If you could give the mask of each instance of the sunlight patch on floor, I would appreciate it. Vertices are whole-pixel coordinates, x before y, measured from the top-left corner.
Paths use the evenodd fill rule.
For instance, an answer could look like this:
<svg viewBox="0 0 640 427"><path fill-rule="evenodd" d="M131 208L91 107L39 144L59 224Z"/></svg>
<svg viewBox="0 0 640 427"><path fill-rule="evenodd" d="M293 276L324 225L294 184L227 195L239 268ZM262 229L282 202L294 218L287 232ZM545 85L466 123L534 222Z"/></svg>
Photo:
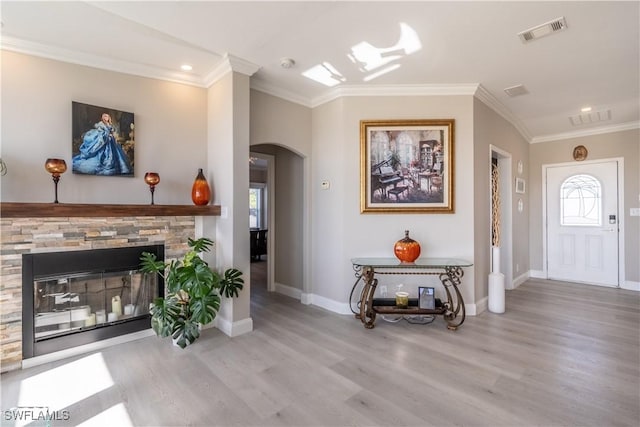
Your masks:
<svg viewBox="0 0 640 427"><path fill-rule="evenodd" d="M38 374L21 381L18 406L33 406L48 407L50 411L61 410L115 385L101 353L96 353Z"/></svg>

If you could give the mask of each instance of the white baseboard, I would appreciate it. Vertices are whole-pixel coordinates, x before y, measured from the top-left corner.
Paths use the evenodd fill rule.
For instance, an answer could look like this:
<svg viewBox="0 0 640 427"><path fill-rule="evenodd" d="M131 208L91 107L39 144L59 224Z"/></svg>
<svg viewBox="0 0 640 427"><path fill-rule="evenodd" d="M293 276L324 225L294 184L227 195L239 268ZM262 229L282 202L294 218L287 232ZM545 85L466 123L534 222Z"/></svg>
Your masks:
<svg viewBox="0 0 640 427"><path fill-rule="evenodd" d="M314 305L338 314L353 314L348 303L343 303L318 295L310 293L304 293L299 289L277 283L275 283L276 291L293 298L300 300L301 303L305 305Z"/></svg>
<svg viewBox="0 0 640 427"><path fill-rule="evenodd" d="M625 281L621 286L622 289L637 291L639 291L640 293L640 282L630 281Z"/></svg>
<svg viewBox="0 0 640 427"><path fill-rule="evenodd" d="M305 305L309 305L312 304L313 294L305 293L301 293L301 295L300 299L301 303Z"/></svg>
<svg viewBox="0 0 640 427"><path fill-rule="evenodd" d="M235 322L231 322L227 320L220 317L216 317L215 324L217 328L228 336L233 338L244 334L253 331L253 327L252 318L246 318Z"/></svg>
<svg viewBox="0 0 640 427"><path fill-rule="evenodd" d="M303 304L307 305L311 304L333 312L339 314L353 314L350 308L348 303L339 302L325 297L314 294L302 293L300 299Z"/></svg>
<svg viewBox="0 0 640 427"><path fill-rule="evenodd" d="M275 288L275 291L284 295L294 298L298 300L301 300L302 291L300 289L296 288L290 286L275 282L274 284Z"/></svg>
<svg viewBox="0 0 640 427"><path fill-rule="evenodd" d="M513 279L512 284L513 285L512 290L515 289L525 282L529 277L530 272L527 272L520 275Z"/></svg>
<svg viewBox="0 0 640 427"><path fill-rule="evenodd" d="M545 271L539 270L530 270L529 273L529 277L534 278L543 279L547 279L547 276Z"/></svg>
<svg viewBox="0 0 640 427"><path fill-rule="evenodd" d="M482 313L488 309L488 297L485 297L481 299L475 304L465 304L465 310L467 315L473 316L478 315Z"/></svg>
<svg viewBox="0 0 640 427"><path fill-rule="evenodd" d="M276 291L283 294L300 300L303 305L314 305L338 314L352 315L353 313L349 304L347 303L337 301L318 295L310 293L304 293L299 289L276 283ZM488 306L488 299L486 296L476 304L465 304L465 311L467 315L474 316L487 310Z"/></svg>
<svg viewBox="0 0 640 427"><path fill-rule="evenodd" d="M116 345L155 335L154 331L151 329L146 329L144 330L103 340L96 342L78 346L70 349L66 349L51 353L22 360L22 369L25 369L47 363L60 360L74 356L110 347Z"/></svg>

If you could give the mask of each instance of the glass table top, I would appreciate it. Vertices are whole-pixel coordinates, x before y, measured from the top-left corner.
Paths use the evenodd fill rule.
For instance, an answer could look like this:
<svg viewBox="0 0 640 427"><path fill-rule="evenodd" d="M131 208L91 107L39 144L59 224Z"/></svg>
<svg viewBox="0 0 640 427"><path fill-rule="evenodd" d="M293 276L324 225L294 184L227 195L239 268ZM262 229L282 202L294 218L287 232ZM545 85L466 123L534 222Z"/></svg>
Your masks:
<svg viewBox="0 0 640 427"><path fill-rule="evenodd" d="M418 258L414 263L406 263L400 262L396 257L370 257L366 258L354 258L350 260L354 266L367 266L377 268L435 268L458 267L469 267L473 265L472 263L464 260L452 258Z"/></svg>

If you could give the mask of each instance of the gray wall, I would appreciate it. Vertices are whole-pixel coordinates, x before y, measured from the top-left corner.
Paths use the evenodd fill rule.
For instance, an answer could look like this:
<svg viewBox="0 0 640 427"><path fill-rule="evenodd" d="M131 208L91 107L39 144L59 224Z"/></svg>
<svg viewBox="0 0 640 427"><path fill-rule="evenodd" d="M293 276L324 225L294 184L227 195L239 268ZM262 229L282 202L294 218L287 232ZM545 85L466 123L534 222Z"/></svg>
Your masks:
<svg viewBox="0 0 640 427"><path fill-rule="evenodd" d="M31 202L53 202L53 182L43 167L47 157L64 158L69 169L62 176L59 186L59 200L63 203L150 203L149 189L143 179L145 172L154 171L160 174L161 180L155 191L155 203L160 204L191 204L191 188L198 169L207 167L207 93L205 89L49 60L1 50L2 117L1 137L2 159L7 163L9 173L1 179L2 201ZM71 101L112 108L135 113L135 177L110 177L73 174L71 170L72 147L71 118ZM211 183L215 193L218 183Z"/></svg>
<svg viewBox="0 0 640 427"><path fill-rule="evenodd" d="M588 149L588 160L616 158L624 158L624 204L625 210L623 218L625 231L624 237L625 243L625 281L640 282L640 217L630 217L629 208L636 208L640 206L640 133L638 129L543 143L531 144L529 148L529 163L530 169L528 187L530 202L530 227L531 269L542 271L544 262L542 251L543 236L542 221L543 216L542 207L542 165L573 161L572 154L574 146L583 145Z"/></svg>
<svg viewBox="0 0 640 427"><path fill-rule="evenodd" d="M312 229L313 253L312 281L315 293L334 301L347 302L354 277L350 258L374 256L393 257L393 244L404 236L404 230L410 230L412 238L420 242L423 257L455 257L474 262L473 149L473 96L400 96L358 97L343 97L313 109ZM455 214L360 214L360 121L382 119L424 119L429 118L455 118L454 162ZM474 267L466 268L462 292L466 303L472 304L476 301ZM331 188L323 191L319 183L324 180L330 180ZM407 290L417 294L417 286ZM410 277L394 278L406 282Z"/></svg>
<svg viewBox="0 0 640 427"><path fill-rule="evenodd" d="M273 240L275 247L274 279L275 283L302 290L303 286L303 251L304 247L303 228L304 211L303 194L303 160L300 156L285 148L270 144L259 144L251 147L254 152L273 155L275 159L275 194L269 196L275 199L275 230L269 230L269 238Z"/></svg>
<svg viewBox="0 0 640 427"><path fill-rule="evenodd" d="M515 128L508 122L479 100L474 99L474 168L475 252L477 273L484 281L479 280L483 285L479 291L481 296L487 296L487 277L491 270L490 265L491 260L490 253L491 240L490 231L491 216L490 191L490 166L489 162L490 144L512 155L512 177L520 177L527 180L528 144ZM528 192L517 197L513 193L512 200L512 243L513 253L512 264L513 278L529 270L529 220L528 209L519 214L517 207L517 198L523 198L524 206L528 205ZM524 166L522 175L517 174L517 161L522 159ZM513 186L504 190L513 192ZM516 272L516 263L520 268Z"/></svg>
<svg viewBox="0 0 640 427"><path fill-rule="evenodd" d="M311 110L307 108L258 91L251 90L251 151L273 155L275 159L275 194L269 196L275 199L275 232L269 232L269 236L274 239L275 251L274 279L276 283L302 290L304 289L304 261L305 247L309 247L309 242L305 240L305 220L311 221L305 214L305 200L308 177L304 167L305 159L309 157L311 146Z"/></svg>

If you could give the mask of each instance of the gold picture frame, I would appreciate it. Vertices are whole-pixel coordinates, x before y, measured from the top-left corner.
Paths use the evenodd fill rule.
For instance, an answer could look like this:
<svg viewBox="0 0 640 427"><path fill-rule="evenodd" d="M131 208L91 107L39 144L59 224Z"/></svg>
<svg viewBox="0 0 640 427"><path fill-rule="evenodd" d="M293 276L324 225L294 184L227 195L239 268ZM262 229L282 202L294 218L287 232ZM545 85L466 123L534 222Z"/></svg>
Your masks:
<svg viewBox="0 0 640 427"><path fill-rule="evenodd" d="M454 145L455 119L416 119L414 120L361 120L360 128L361 171L360 175L361 191L361 213L454 213Z"/></svg>

